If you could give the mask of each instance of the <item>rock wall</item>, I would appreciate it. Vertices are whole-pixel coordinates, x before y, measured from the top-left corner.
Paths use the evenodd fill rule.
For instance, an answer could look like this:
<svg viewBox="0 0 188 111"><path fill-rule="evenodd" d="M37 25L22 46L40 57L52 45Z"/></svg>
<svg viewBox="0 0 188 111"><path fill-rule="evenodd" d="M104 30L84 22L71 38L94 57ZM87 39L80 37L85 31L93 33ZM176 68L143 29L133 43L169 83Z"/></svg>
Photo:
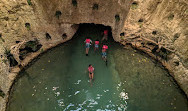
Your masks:
<svg viewBox="0 0 188 111"><path fill-rule="evenodd" d="M147 53L154 58L162 62L163 65L168 69L171 74L175 79L180 86L185 92L188 96L188 26L188 0L135 0L132 4L121 34L119 37L121 38L121 43L126 44L130 44L134 47L138 49L142 50ZM161 53L166 56L166 58L162 57ZM154 51L158 54L153 54Z"/></svg>
<svg viewBox="0 0 188 111"><path fill-rule="evenodd" d="M159 60L170 72L188 96L188 26L188 0L110 0L34 0L0 0L0 57L1 55L0 64L0 88L5 94L4 98L0 97L0 110L4 111L5 109L8 96L8 92L15 78L20 70L41 53L59 44L71 39L78 27L78 24L83 23L89 23L102 24L106 26L111 26L114 40L126 45L130 45L144 51L154 58ZM24 59L19 57L20 53L20 48L26 47L26 42L37 39L42 46L40 49L35 52L29 53L25 55ZM18 65L11 68L6 58L5 49L11 49L11 52L18 63Z"/></svg>
<svg viewBox="0 0 188 111"><path fill-rule="evenodd" d="M87 0L1 0L0 3L0 57L1 55L0 64L0 77L1 75L0 84L0 89L5 93L5 97L0 97L0 111L4 111L6 107L6 102L8 101L9 91L11 86L13 82L20 70L28 64L34 58L44 51L68 40L70 40L77 30L80 23L90 23L101 24L112 27L112 31L115 41L120 41L118 36L124 25L125 20L130 8L131 0L107 0L103 1L99 0L95 0L91 1ZM12 53L14 58L18 63L15 67L11 67L7 59L7 57ZM25 49L29 48L35 50L33 43L36 39L42 47L34 52L29 52ZM22 57L19 56L22 55Z"/></svg>
<svg viewBox="0 0 188 111"><path fill-rule="evenodd" d="M120 32L124 25L125 20L130 8L131 0L107 0L103 1L99 0L94 0L90 1L86 0L59 0L53 0L53 2L50 0L36 0L35 2L34 0L35 6L35 10L37 10L39 14L43 14L44 19L50 23L48 24L54 24L58 23L60 24L69 23L73 24L88 23L102 24L106 26L111 26L112 28L112 33L116 41L119 41L119 37L118 39L117 36ZM62 14L59 14L59 17L53 17L55 16L57 11ZM75 3L71 1L75 1L77 3Z"/></svg>

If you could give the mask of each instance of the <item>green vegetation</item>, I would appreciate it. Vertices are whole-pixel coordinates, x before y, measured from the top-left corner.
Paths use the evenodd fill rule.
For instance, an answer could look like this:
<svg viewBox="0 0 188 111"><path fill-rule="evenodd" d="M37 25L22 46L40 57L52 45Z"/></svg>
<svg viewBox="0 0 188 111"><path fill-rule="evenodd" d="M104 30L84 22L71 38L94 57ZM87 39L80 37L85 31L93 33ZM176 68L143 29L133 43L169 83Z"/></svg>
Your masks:
<svg viewBox="0 0 188 111"><path fill-rule="evenodd" d="M0 88L0 96L4 98L5 94Z"/></svg>
<svg viewBox="0 0 188 111"><path fill-rule="evenodd" d="M119 34L121 35L119 36L124 36L126 34L123 32Z"/></svg>
<svg viewBox="0 0 188 111"><path fill-rule="evenodd" d="M32 4L31 0L27 0L28 5L32 5Z"/></svg>
<svg viewBox="0 0 188 111"><path fill-rule="evenodd" d="M188 14L188 9L186 9L185 13Z"/></svg>
<svg viewBox="0 0 188 111"><path fill-rule="evenodd" d="M76 7L77 7L77 0L72 0L72 5Z"/></svg>
<svg viewBox="0 0 188 111"><path fill-rule="evenodd" d="M120 17L117 13L115 16L116 22L119 22L120 21Z"/></svg>
<svg viewBox="0 0 188 111"><path fill-rule="evenodd" d="M11 53L9 49L5 48L5 52L4 53L8 60L10 64L10 67L16 66L18 63L15 59L14 57Z"/></svg>
<svg viewBox="0 0 188 111"><path fill-rule="evenodd" d="M94 3L96 4L93 4L93 10L98 10L98 6L99 8L98 4Z"/></svg>
<svg viewBox="0 0 188 111"><path fill-rule="evenodd" d="M157 34L157 31L153 31L152 34L155 35Z"/></svg>
<svg viewBox="0 0 188 111"><path fill-rule="evenodd" d="M46 40L52 39L51 38L51 37L49 33L46 33Z"/></svg>
<svg viewBox="0 0 188 111"><path fill-rule="evenodd" d="M25 58L29 53L38 51L42 46L36 38L35 40L29 41L25 43L25 47L19 49L19 54L20 56L19 55L20 60L24 60Z"/></svg>
<svg viewBox="0 0 188 111"><path fill-rule="evenodd" d="M168 16L168 20L173 20L174 16L175 15L171 14Z"/></svg>
<svg viewBox="0 0 188 111"><path fill-rule="evenodd" d="M11 54L9 49L5 48L5 53L4 51L5 56L9 56Z"/></svg>
<svg viewBox="0 0 188 111"><path fill-rule="evenodd" d="M137 2L133 2L131 6L131 10L132 8L133 10L138 8L138 3Z"/></svg>
<svg viewBox="0 0 188 111"><path fill-rule="evenodd" d="M168 59L168 55L172 53L171 52L162 47L159 53L159 56L165 60L167 61Z"/></svg>
<svg viewBox="0 0 188 111"><path fill-rule="evenodd" d="M143 21L142 17L141 19L138 20L139 23L142 23Z"/></svg>
<svg viewBox="0 0 188 111"><path fill-rule="evenodd" d="M34 41L30 41L26 42L25 47L30 49L34 52L37 51L37 47L39 43L39 42L36 38Z"/></svg>
<svg viewBox="0 0 188 111"><path fill-rule="evenodd" d="M61 11L56 11L55 16L59 19L62 14Z"/></svg>
<svg viewBox="0 0 188 111"><path fill-rule="evenodd" d="M180 33L176 33L174 36L173 42L179 38L180 37Z"/></svg>
<svg viewBox="0 0 188 111"><path fill-rule="evenodd" d="M40 51L42 54L44 51L44 49L42 47Z"/></svg>
<svg viewBox="0 0 188 111"><path fill-rule="evenodd" d="M62 36L63 39L66 39L67 38L67 34L65 32Z"/></svg>
<svg viewBox="0 0 188 111"><path fill-rule="evenodd" d="M5 41L2 37L2 34L0 32L0 40L1 38L2 42L6 42Z"/></svg>
<svg viewBox="0 0 188 111"><path fill-rule="evenodd" d="M25 23L25 27L29 30L32 29L30 27L30 23Z"/></svg>

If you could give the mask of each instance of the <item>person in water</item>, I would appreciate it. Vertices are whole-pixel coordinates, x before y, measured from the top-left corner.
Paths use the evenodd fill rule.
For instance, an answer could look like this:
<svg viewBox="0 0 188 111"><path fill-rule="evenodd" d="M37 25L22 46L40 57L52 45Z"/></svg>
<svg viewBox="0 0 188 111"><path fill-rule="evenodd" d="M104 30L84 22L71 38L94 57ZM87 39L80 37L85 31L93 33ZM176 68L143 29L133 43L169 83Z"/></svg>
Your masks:
<svg viewBox="0 0 188 111"><path fill-rule="evenodd" d="M107 66L107 52L108 46L104 44L102 48L102 58L106 63Z"/></svg>
<svg viewBox="0 0 188 111"><path fill-rule="evenodd" d="M108 38L108 30L104 30L103 34L102 43L105 39L107 42Z"/></svg>
<svg viewBox="0 0 188 111"><path fill-rule="evenodd" d="M92 44L92 40L88 38L85 40L86 46L85 45L86 49L86 56L88 56L90 45Z"/></svg>
<svg viewBox="0 0 188 111"><path fill-rule="evenodd" d="M99 42L98 38L95 42L94 49L95 51L99 49Z"/></svg>
<svg viewBox="0 0 188 111"><path fill-rule="evenodd" d="M88 69L90 82L90 83L92 87L92 82L94 75L94 67L90 64L89 63Z"/></svg>

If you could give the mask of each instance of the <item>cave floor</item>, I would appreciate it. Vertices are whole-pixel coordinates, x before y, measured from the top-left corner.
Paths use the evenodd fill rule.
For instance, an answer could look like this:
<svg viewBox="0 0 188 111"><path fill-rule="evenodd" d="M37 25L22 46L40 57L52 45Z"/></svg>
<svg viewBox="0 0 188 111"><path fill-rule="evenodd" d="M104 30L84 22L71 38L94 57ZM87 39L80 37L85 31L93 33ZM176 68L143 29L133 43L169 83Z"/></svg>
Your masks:
<svg viewBox="0 0 188 111"><path fill-rule="evenodd" d="M84 41L87 36L91 37L93 41L97 38L101 39L101 26L98 26L86 24L81 26L73 39L47 52L43 55L24 71L20 73L21 77L18 79L13 87L11 96L7 110L10 111L52 111L75 110L75 111L82 110L94 111L99 110L118 110L123 111L127 109L129 111L188 111L188 103L186 97L178 87L172 78L160 65L143 54L135 50L129 49L125 49L117 43L115 43L111 38L109 42L108 59L108 63L107 67L101 59L101 51L94 52L93 46L91 47L88 58L85 55L85 48ZM90 86L87 70L89 63L94 66L95 70L93 86Z"/></svg>

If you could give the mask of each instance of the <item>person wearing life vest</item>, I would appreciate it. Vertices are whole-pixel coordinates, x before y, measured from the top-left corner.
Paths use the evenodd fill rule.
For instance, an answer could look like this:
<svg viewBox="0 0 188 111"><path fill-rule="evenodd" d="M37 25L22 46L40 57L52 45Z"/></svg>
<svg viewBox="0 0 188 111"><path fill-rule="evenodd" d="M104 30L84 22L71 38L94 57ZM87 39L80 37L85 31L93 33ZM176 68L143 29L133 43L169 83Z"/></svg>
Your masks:
<svg viewBox="0 0 188 111"><path fill-rule="evenodd" d="M103 35L102 41L106 40L107 42L108 38L108 30L104 30Z"/></svg>
<svg viewBox="0 0 188 111"><path fill-rule="evenodd" d="M85 40L86 46L85 45L86 49L86 56L88 56L89 49L92 42L92 40L88 38Z"/></svg>
<svg viewBox="0 0 188 111"><path fill-rule="evenodd" d="M102 58L106 63L107 66L107 52L108 46L107 45L103 45L102 50Z"/></svg>
<svg viewBox="0 0 188 111"><path fill-rule="evenodd" d="M88 69L90 82L90 83L92 87L92 82L94 74L94 67L90 64L89 63Z"/></svg>
<svg viewBox="0 0 188 111"><path fill-rule="evenodd" d="M95 42L94 51L95 49L95 51L99 49L99 41L98 38Z"/></svg>

